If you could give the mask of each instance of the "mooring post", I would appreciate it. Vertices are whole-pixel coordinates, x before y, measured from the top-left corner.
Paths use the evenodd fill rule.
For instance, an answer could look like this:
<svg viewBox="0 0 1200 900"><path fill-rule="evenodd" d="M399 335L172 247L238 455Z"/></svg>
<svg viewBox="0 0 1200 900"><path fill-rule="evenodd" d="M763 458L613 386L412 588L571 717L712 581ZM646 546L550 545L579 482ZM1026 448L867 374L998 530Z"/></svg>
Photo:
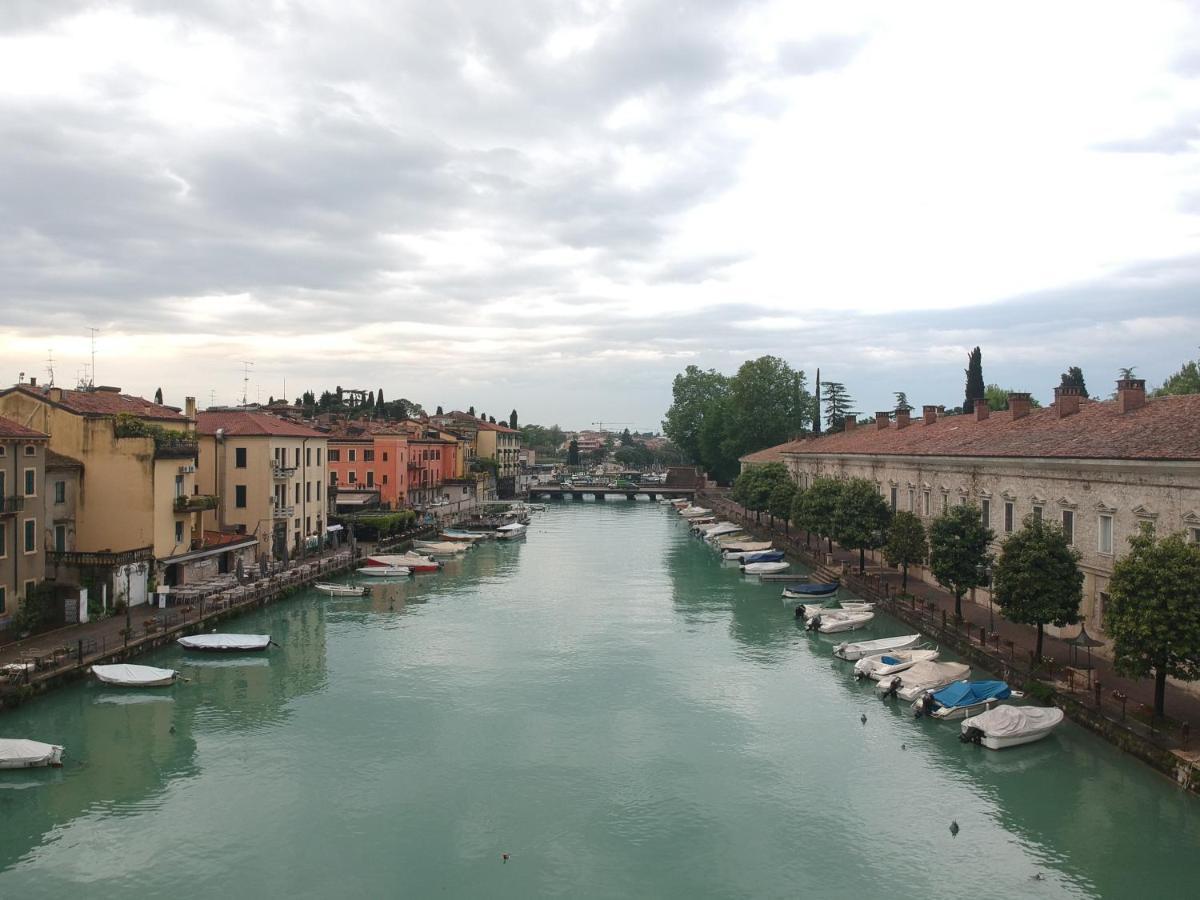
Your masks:
<svg viewBox="0 0 1200 900"><path fill-rule="evenodd" d="M1181 723L1180 730L1180 736L1181 746L1185 748L1187 747L1190 736L1190 727L1189 722L1185 721Z"/></svg>
<svg viewBox="0 0 1200 900"><path fill-rule="evenodd" d="M1097 709L1101 709L1101 686L1102 688L1101 681L1097 680L1094 682L1095 700Z"/></svg>

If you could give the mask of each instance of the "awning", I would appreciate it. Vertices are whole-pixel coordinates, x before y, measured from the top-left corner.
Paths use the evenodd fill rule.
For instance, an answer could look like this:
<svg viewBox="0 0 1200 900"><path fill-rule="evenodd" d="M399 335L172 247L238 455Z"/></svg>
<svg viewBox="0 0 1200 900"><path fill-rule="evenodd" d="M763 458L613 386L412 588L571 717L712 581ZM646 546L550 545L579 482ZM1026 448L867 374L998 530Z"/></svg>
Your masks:
<svg viewBox="0 0 1200 900"><path fill-rule="evenodd" d="M344 495L339 492L336 502L337 506L361 506L373 502L377 502L378 496L373 493L358 495Z"/></svg>
<svg viewBox="0 0 1200 900"><path fill-rule="evenodd" d="M258 538L248 537L244 540L235 542L225 543L218 546L204 548L170 557L159 559L159 564L174 564L208 557L229 551L246 549L259 543Z"/></svg>
<svg viewBox="0 0 1200 900"><path fill-rule="evenodd" d="M339 524L334 525L328 526L327 525L326 532L337 532L343 530L343 525Z"/></svg>

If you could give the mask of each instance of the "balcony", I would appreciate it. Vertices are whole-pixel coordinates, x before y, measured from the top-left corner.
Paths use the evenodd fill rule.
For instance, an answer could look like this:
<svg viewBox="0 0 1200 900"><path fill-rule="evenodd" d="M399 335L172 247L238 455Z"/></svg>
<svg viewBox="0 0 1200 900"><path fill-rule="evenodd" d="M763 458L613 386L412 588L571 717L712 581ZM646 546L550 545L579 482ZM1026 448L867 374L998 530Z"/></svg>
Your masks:
<svg viewBox="0 0 1200 900"><path fill-rule="evenodd" d="M296 467L283 464L271 459L270 463L272 471L272 475L275 480L283 481L291 478L296 471Z"/></svg>
<svg viewBox="0 0 1200 900"><path fill-rule="evenodd" d="M68 565L83 568L98 568L122 566L153 560L153 547L145 547L133 550L120 552L102 551L46 551L47 562L57 565Z"/></svg>
<svg viewBox="0 0 1200 900"><path fill-rule="evenodd" d="M294 518L295 510L294 506L290 506L275 505L273 509L273 518L282 520Z"/></svg>
<svg viewBox="0 0 1200 900"><path fill-rule="evenodd" d="M0 497L0 515L6 515L13 514L20 511L24 508L24 497L20 496L10 496L8 497Z"/></svg>
<svg viewBox="0 0 1200 900"><path fill-rule="evenodd" d="M156 436L154 440L155 445L154 456L159 459L195 459L198 454L198 444L196 440L188 438L162 437Z"/></svg>
<svg viewBox="0 0 1200 900"><path fill-rule="evenodd" d="M214 495L186 495L176 497L174 501L174 512L179 513L189 513L216 509L220 499Z"/></svg>

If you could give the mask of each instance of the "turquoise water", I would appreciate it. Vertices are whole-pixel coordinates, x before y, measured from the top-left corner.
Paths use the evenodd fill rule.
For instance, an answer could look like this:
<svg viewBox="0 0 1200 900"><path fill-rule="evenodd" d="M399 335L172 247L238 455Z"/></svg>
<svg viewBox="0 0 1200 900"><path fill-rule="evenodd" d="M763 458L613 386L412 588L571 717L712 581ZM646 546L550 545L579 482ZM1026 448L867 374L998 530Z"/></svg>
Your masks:
<svg viewBox="0 0 1200 900"><path fill-rule="evenodd" d="M64 743L68 754L64 769L0 772L0 897L536 897L1195 897L1200 879L1200 801L1069 723L1046 742L998 753L956 742L957 724L912 720L901 707L885 705L829 655L834 639L801 632L773 586L752 582L721 563L669 510L643 502L556 504L536 518L526 541L481 546L441 573L388 587L365 599L303 595L233 622L230 630L271 633L280 646L261 656L214 658L166 650L140 661L180 667L192 681L159 691L130 692L88 684L65 689L0 717L0 734ZM904 633L881 615L864 636Z"/></svg>

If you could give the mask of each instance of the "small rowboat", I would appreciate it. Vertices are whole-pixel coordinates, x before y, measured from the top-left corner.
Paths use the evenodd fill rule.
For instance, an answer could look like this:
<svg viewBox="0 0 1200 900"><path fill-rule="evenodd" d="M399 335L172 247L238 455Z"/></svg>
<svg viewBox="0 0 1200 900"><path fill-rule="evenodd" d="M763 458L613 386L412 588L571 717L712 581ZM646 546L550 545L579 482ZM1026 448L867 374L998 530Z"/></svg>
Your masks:
<svg viewBox="0 0 1200 900"><path fill-rule="evenodd" d="M776 574L787 570L791 565L785 561L777 561L775 562L761 562L745 564L741 566L742 572L748 575L755 575Z"/></svg>
<svg viewBox="0 0 1200 900"><path fill-rule="evenodd" d="M332 596L361 596L365 593L366 587L343 584L320 582L315 582L313 587Z"/></svg>
<svg viewBox="0 0 1200 900"><path fill-rule="evenodd" d="M130 664L92 665L92 672L100 682L112 685L130 687L152 687L169 685L175 682L180 675L176 670Z"/></svg>
<svg viewBox="0 0 1200 900"><path fill-rule="evenodd" d="M806 630L828 634L860 629L864 627L872 621L874 617L873 611L865 610L845 609L843 610L819 611L806 620Z"/></svg>
<svg viewBox="0 0 1200 900"><path fill-rule="evenodd" d="M238 652L257 651L266 649L271 642L270 635L251 634L211 633L178 638L177 643L186 649L213 652Z"/></svg>
<svg viewBox="0 0 1200 900"><path fill-rule="evenodd" d="M921 634L911 634L902 636L882 638L867 641L842 643L833 648L833 655L844 660L854 661L866 656L891 651L905 650L916 646L921 640Z"/></svg>
<svg viewBox="0 0 1200 900"><path fill-rule="evenodd" d="M0 739L0 769L14 769L53 766L57 767L62 765L61 759L64 751L64 746L49 744L27 739Z"/></svg>

